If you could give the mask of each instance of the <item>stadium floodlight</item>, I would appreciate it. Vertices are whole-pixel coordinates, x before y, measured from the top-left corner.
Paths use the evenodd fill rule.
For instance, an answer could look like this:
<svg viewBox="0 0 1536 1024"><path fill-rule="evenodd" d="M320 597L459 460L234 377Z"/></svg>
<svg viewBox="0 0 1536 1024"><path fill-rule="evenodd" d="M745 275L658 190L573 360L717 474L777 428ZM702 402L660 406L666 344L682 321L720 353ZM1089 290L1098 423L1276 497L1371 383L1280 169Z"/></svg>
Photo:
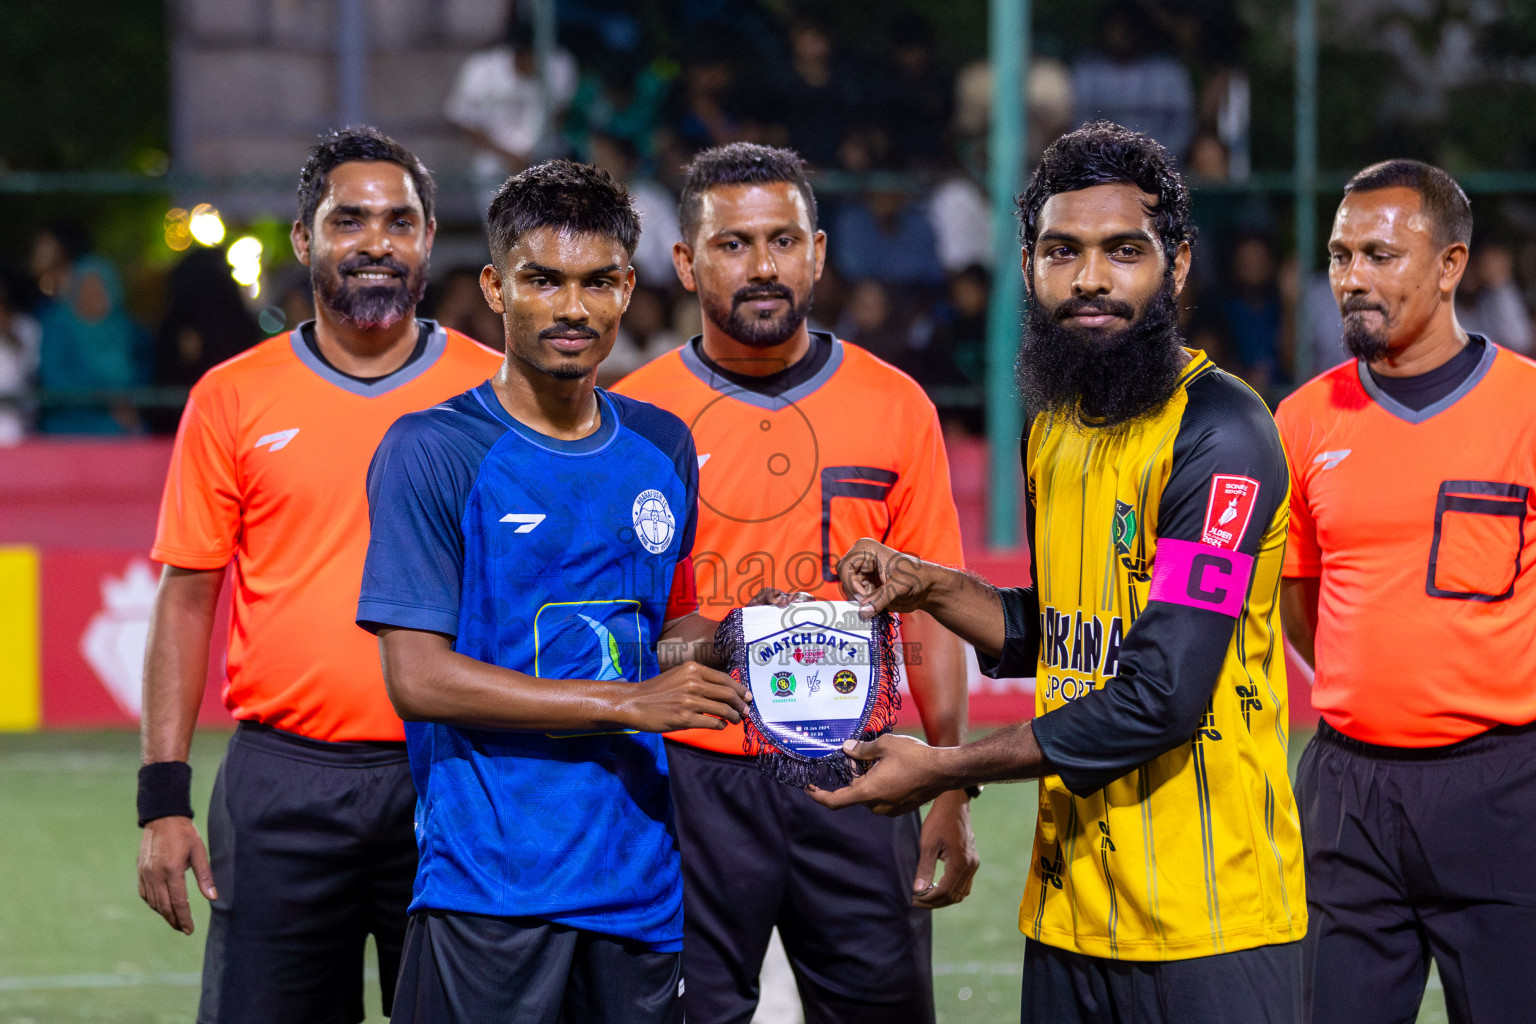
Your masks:
<svg viewBox="0 0 1536 1024"><path fill-rule="evenodd" d="M259 263L263 249L261 242L253 236L243 236L232 243L228 249L226 256L228 263L233 267L238 267L243 264Z"/></svg>
<svg viewBox="0 0 1536 1024"><path fill-rule="evenodd" d="M209 204L203 203L194 207L191 212L188 225L192 238L204 246L212 247L220 244L225 236L226 230L218 211Z"/></svg>
<svg viewBox="0 0 1536 1024"><path fill-rule="evenodd" d="M231 244L226 253L226 259L232 269L232 277L237 283L248 287L257 285L261 272L262 245L258 239L252 236L243 236Z"/></svg>
<svg viewBox="0 0 1536 1024"><path fill-rule="evenodd" d="M178 207L170 209L165 215L164 237L166 244L172 251L181 252L189 248L192 243L192 237L188 226L189 214L187 210Z"/></svg>

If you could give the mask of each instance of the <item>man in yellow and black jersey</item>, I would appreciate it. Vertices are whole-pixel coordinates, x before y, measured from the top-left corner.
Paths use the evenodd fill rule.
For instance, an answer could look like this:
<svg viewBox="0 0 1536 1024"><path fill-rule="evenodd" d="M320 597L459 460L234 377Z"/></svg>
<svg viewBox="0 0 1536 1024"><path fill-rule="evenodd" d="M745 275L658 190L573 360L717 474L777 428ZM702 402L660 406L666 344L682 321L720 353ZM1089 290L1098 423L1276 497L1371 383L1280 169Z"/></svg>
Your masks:
<svg viewBox="0 0 1536 1024"><path fill-rule="evenodd" d="M1288 471L1275 423L1254 392L1178 342L1175 304L1191 261L1188 193L1160 144L1101 121L1054 142L1020 201L1024 271L1032 302L1020 357L1021 387L1032 418L1023 445L1035 586L1005 590L863 539L840 562L844 588L870 610L925 610L973 645L992 674L1037 676L1037 718L965 746L941 748L893 734L848 750L873 767L846 789L812 794L830 807L864 803L881 813L901 813L949 789L994 781L1042 778L1035 848L1018 919L1025 936L1024 1021L1298 1022L1301 1018L1301 947L1307 920L1299 823L1287 772L1286 686L1276 607L1288 521Z"/></svg>

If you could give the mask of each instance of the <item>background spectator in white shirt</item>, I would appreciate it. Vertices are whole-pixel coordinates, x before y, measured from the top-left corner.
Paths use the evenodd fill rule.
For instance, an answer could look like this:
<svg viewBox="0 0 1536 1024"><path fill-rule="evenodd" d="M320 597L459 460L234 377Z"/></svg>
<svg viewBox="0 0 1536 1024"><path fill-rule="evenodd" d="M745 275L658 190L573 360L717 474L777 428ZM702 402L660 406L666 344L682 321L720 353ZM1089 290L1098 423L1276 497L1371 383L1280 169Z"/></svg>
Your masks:
<svg viewBox="0 0 1536 1024"><path fill-rule="evenodd" d="M515 13L510 17L504 43L475 53L464 61L445 106L445 118L465 131L477 148L471 170L478 190L485 193L485 205L506 177L553 153L544 151L555 144L559 118L573 97L579 80L577 65L570 53L559 48L549 54L546 83L540 72L530 24L517 20Z"/></svg>

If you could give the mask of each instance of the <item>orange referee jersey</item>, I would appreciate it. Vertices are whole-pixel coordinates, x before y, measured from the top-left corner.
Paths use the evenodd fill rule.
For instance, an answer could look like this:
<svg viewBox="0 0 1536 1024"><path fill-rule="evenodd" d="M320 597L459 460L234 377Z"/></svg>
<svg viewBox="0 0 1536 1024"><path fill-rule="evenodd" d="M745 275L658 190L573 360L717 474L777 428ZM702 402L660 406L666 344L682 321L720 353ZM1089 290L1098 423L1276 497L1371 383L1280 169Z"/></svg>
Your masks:
<svg viewBox="0 0 1536 1024"><path fill-rule="evenodd" d="M296 330L272 338L212 369L194 386L180 424L162 502L153 559L194 571L217 569L233 562L231 626L224 699L233 716L325 741L403 740L403 728L384 690L376 639L354 624L369 530L364 474L385 431L401 415L437 404L478 384L495 372L503 357L466 337L425 320L428 334L423 352L400 371L369 384L339 373L317 357Z"/></svg>
<svg viewBox="0 0 1536 1024"><path fill-rule="evenodd" d="M1287 577L1320 577L1313 703L1332 727L1363 742L1402 747L1439 747L1502 725L1536 721L1536 363L1490 344L1469 380L1445 399L1415 413L1379 390L1363 365L1351 361L1322 374L1279 405L1276 417L1291 461L1293 480L1289 541L1283 571Z"/></svg>
<svg viewBox="0 0 1536 1024"><path fill-rule="evenodd" d="M746 390L717 375L700 357L693 341L630 374L614 390L671 411L691 427L700 465L699 518L693 557L700 612L717 619L751 599L761 587L805 591L825 600L842 598L835 571L838 558L860 537L868 536L931 561L960 567L963 557L946 453L935 408L912 378L856 346L823 335L832 350L817 375L774 398ZM671 738L721 752L742 754L743 735L740 725L719 731L693 730L672 734Z"/></svg>

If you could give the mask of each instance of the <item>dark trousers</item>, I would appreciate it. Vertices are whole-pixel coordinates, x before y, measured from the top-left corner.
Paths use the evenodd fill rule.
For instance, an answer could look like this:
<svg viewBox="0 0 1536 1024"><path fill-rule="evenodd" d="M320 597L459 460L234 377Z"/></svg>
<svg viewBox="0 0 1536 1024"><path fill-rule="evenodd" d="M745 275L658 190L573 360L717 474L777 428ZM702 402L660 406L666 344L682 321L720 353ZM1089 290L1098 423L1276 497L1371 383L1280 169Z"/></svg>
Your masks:
<svg viewBox="0 0 1536 1024"><path fill-rule="evenodd" d="M667 756L681 848L684 885L684 968L688 1024L748 1024L758 1002L760 969L773 929L777 926L796 978L807 1024L932 1024L931 912L912 908L912 884L917 867L920 823L916 813L896 819L877 816L863 807L833 812L818 805L803 792L777 782L760 771L753 759L723 755L668 741Z"/></svg>
<svg viewBox="0 0 1536 1024"><path fill-rule="evenodd" d="M683 1024L683 984L680 953L656 952L626 940L538 921L432 911L412 913L407 933L393 1017L396 1024Z"/></svg>
<svg viewBox="0 0 1536 1024"><path fill-rule="evenodd" d="M1438 965L1450 1021L1490 1024L1536 1021L1536 725L1498 728L1450 747L1415 749L1381 747L1354 741L1323 723L1300 761L1296 788L1305 842L1310 925L1306 941L1310 1018L1319 1024L1373 1024L1416 1020L1431 959Z"/></svg>
<svg viewBox="0 0 1536 1024"><path fill-rule="evenodd" d="M1059 949L1034 940L1026 940L1021 1015L1022 1024L1302 1024L1302 945L1298 942L1262 946L1246 950L1171 961L1134 961L1105 959Z"/></svg>
<svg viewBox="0 0 1536 1024"><path fill-rule="evenodd" d="M243 722L231 741L214 786L208 822L209 848L218 898L213 904L204 962L199 1024L271 1024L302 1021L306 1024L351 1024L363 1020L363 961L367 935L375 936L385 1013L391 1004L417 861L413 824L415 795L403 744L326 743Z"/></svg>

